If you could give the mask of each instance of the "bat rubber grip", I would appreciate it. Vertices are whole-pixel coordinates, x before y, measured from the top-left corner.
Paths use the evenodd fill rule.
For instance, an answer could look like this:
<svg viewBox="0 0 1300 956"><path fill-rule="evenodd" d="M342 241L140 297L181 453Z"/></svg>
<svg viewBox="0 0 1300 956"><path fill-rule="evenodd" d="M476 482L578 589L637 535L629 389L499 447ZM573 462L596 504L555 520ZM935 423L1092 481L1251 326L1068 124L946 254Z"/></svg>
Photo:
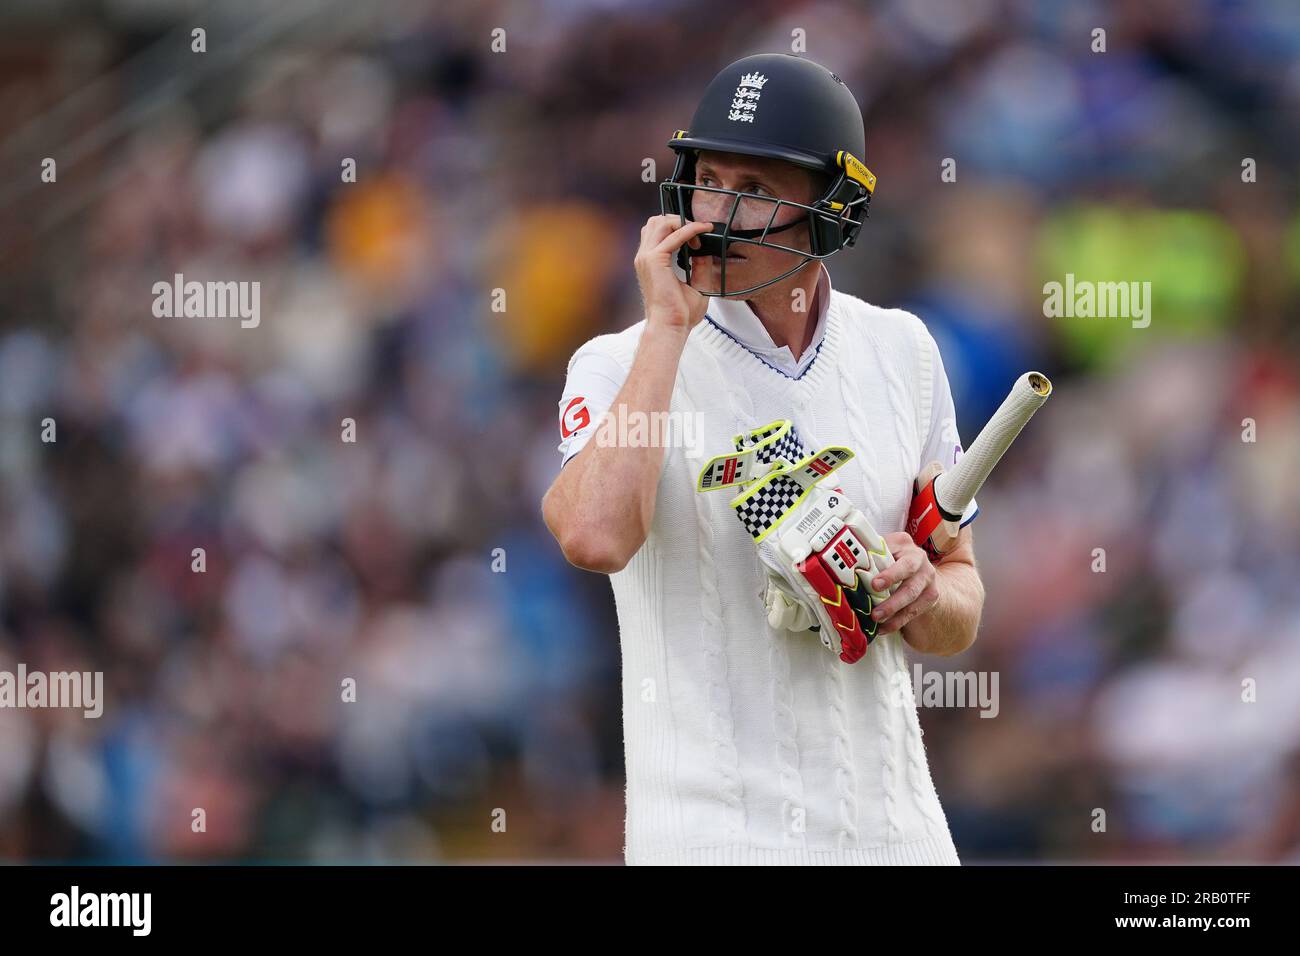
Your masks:
<svg viewBox="0 0 1300 956"><path fill-rule="evenodd" d="M1031 371L1020 376L1003 402L969 448L956 464L935 479L934 491L936 504L949 514L961 515L987 479L995 466L1025 425L1052 393L1051 381L1039 372Z"/></svg>

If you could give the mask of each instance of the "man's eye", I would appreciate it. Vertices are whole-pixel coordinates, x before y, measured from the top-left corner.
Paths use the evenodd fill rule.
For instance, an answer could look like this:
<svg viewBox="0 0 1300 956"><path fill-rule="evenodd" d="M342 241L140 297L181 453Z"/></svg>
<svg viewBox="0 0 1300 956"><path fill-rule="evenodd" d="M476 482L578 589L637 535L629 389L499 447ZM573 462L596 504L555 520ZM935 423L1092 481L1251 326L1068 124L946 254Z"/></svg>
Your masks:
<svg viewBox="0 0 1300 956"><path fill-rule="evenodd" d="M757 184L751 184L745 191L751 193L765 195L771 195L765 187ZM701 175L697 177L697 184L702 186L711 187L715 185L715 182L711 176L705 175Z"/></svg>

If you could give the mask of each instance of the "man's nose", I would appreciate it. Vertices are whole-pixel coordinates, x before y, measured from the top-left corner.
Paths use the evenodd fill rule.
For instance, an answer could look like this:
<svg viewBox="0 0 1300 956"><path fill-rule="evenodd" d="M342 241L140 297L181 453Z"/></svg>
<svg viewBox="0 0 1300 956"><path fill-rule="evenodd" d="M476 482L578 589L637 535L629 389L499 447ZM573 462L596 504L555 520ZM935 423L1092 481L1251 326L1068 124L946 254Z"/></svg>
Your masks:
<svg viewBox="0 0 1300 956"><path fill-rule="evenodd" d="M692 205L693 214L696 220L726 221L729 214L734 197L729 195L695 190Z"/></svg>

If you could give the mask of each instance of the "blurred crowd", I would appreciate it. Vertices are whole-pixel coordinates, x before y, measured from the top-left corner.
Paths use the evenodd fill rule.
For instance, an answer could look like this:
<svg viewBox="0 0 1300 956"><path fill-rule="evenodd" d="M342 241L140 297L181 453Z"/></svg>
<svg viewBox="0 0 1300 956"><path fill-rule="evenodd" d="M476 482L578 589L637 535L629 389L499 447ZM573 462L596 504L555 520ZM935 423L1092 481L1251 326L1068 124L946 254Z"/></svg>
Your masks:
<svg viewBox="0 0 1300 956"><path fill-rule="evenodd" d="M1047 371L1058 390L982 494L974 540L988 595L980 639L968 654L922 665L1000 674L999 716L952 708L922 710L933 773L963 859L1300 861L1300 504L1293 485L1300 453L1300 9L1286 2L1026 3L962 0L865 3L503 2L277 4L273 15L238 4L207 16L182 3L106 3L60 19L23 5L0 16L0 669L104 671L107 701L99 721L61 710L0 710L0 860L617 860L622 852L623 794L618 632L607 580L569 568L540 520L540 498L559 468L556 410L567 358L583 340L641 318L631 261L640 224L659 207L644 161L671 172L667 142L716 70L746 53L790 50L792 31L857 94L867 123L867 163L881 179L859 244L828 262L836 288L921 315L941 345L967 442L1024 369ZM1152 282L1152 321L1044 317L1042 285L1065 277ZM260 281L262 321L154 317L152 285L185 279ZM58 160L57 182L39 180L42 157ZM191 51L193 26L206 26L206 53Z"/></svg>

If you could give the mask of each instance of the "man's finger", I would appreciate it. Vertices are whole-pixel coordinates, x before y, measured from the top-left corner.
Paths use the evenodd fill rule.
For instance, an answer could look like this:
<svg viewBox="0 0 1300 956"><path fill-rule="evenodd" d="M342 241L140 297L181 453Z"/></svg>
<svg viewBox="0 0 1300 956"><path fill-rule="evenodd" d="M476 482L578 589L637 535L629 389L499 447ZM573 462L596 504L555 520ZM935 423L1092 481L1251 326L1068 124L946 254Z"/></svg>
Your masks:
<svg viewBox="0 0 1300 956"><path fill-rule="evenodd" d="M652 248L673 231L681 226L677 217L660 216L650 217L642 230L642 247Z"/></svg>
<svg viewBox="0 0 1300 956"><path fill-rule="evenodd" d="M925 582L918 576L914 576L888 599L873 610L872 617L878 621L884 621L916 600L925 588Z"/></svg>
<svg viewBox="0 0 1300 956"><path fill-rule="evenodd" d="M885 542L891 554L896 558L901 554L916 546L910 535L905 532L891 532L883 536Z"/></svg>
<svg viewBox="0 0 1300 956"><path fill-rule="evenodd" d="M658 253L672 253L682 246L689 238L709 231L713 227L711 222L690 222L672 232L657 244L654 251Z"/></svg>
<svg viewBox="0 0 1300 956"><path fill-rule="evenodd" d="M877 574L872 580L872 588L877 591L882 591L917 573L921 567L921 559L925 555L914 545L912 550L900 550L901 557L896 557L894 563Z"/></svg>

